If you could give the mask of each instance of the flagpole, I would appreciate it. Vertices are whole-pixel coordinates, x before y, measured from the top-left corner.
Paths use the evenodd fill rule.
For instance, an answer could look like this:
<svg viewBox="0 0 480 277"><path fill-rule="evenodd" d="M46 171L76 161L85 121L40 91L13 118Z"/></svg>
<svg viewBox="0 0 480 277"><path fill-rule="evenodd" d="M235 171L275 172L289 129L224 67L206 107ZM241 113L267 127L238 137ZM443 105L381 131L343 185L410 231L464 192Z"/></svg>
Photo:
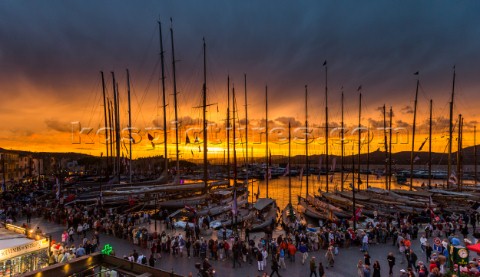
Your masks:
<svg viewBox="0 0 480 277"><path fill-rule="evenodd" d="M390 108L389 121L390 125L389 140L389 173L388 177L389 181L388 180L389 185L389 189L391 189L392 171L392 135L393 127L392 129L393 111L391 106Z"/></svg>
<svg viewBox="0 0 480 277"><path fill-rule="evenodd" d="M344 191L344 96L343 87L342 85L341 102L341 191Z"/></svg>

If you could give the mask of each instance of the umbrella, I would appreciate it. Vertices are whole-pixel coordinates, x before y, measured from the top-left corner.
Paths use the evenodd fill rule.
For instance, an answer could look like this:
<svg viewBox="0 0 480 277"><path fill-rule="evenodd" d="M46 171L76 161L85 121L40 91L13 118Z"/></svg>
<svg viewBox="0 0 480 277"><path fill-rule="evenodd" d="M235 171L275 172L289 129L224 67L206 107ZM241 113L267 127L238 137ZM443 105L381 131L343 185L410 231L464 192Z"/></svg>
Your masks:
<svg viewBox="0 0 480 277"><path fill-rule="evenodd" d="M475 244L466 246L467 249L473 251L477 253L480 253L480 243Z"/></svg>
<svg viewBox="0 0 480 277"><path fill-rule="evenodd" d="M456 246L460 245L460 242L458 238L452 238L451 241L452 245Z"/></svg>

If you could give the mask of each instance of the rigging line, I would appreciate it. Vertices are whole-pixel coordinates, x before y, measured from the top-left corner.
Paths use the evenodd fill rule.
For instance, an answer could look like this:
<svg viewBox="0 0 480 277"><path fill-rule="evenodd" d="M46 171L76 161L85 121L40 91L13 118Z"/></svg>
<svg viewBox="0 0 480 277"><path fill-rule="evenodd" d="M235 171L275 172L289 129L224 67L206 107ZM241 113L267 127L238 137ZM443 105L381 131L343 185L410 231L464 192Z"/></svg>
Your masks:
<svg viewBox="0 0 480 277"><path fill-rule="evenodd" d="M141 72L141 69L145 68L145 63L146 65L147 60L150 56L151 55L150 50L152 47L154 39L158 38L158 32L157 25L153 23L153 27L151 33L150 39L147 46L145 51L141 52L143 53L143 55L142 59L141 59L138 67L131 71L137 72Z"/></svg>
<svg viewBox="0 0 480 277"><path fill-rule="evenodd" d="M97 95L99 95L101 81L97 77L97 82L95 82L94 88L93 88L95 92L94 97L92 102L91 111L89 114L89 118L87 126L91 126L92 118L97 107ZM85 107L84 113L86 113L87 108L90 106L90 100L91 100L90 96L93 94L89 93L89 100L88 101L86 106ZM85 115L82 115L82 121L84 116Z"/></svg>
<svg viewBox="0 0 480 277"><path fill-rule="evenodd" d="M154 69L151 73L148 80L147 85L139 102L138 97L135 89L133 89L134 94L135 98L137 101L137 111L139 114L136 115L133 121L135 124L137 121L140 113L145 125L145 119L143 115L143 113L141 113L142 107L146 99L147 94L156 75L155 76L157 67L158 68L160 61L159 57L155 64Z"/></svg>

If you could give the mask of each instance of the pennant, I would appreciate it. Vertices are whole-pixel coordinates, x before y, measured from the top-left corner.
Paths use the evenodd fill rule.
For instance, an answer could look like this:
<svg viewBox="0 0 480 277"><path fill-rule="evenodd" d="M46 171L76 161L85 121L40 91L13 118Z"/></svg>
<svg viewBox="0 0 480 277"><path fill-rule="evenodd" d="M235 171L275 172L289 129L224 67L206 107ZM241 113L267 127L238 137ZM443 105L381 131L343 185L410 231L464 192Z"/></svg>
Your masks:
<svg viewBox="0 0 480 277"><path fill-rule="evenodd" d="M357 90L358 91L362 90L362 86L360 85Z"/></svg>
<svg viewBox="0 0 480 277"><path fill-rule="evenodd" d="M427 137L422 143L420 146L418 151L421 151L423 148L425 144L429 138Z"/></svg>
<svg viewBox="0 0 480 277"><path fill-rule="evenodd" d="M323 64L323 66L326 66L327 64L327 60L325 60Z"/></svg>
<svg viewBox="0 0 480 277"><path fill-rule="evenodd" d="M456 185L458 180L457 179L456 175L454 171L453 170L449 178L448 183L448 184L455 185Z"/></svg>
<svg viewBox="0 0 480 277"><path fill-rule="evenodd" d="M413 74L415 75L419 75L419 71L418 71Z"/></svg>
<svg viewBox="0 0 480 277"><path fill-rule="evenodd" d="M417 156L415 156L414 160L413 158L413 163L415 163L420 160L420 158L417 154Z"/></svg>
<svg viewBox="0 0 480 277"><path fill-rule="evenodd" d="M149 134L147 134L148 140L152 141L154 138L151 134L147 133Z"/></svg>
<svg viewBox="0 0 480 277"><path fill-rule="evenodd" d="M187 133L186 138L186 140L185 144L190 144L191 142L190 143L190 139Z"/></svg>

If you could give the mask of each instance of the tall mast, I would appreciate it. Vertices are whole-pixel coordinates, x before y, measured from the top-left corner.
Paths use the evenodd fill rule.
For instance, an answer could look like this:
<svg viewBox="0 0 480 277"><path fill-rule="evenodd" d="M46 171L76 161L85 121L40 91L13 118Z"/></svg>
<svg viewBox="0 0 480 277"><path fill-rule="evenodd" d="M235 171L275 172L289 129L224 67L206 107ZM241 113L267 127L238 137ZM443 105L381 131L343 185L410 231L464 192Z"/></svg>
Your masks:
<svg viewBox="0 0 480 277"><path fill-rule="evenodd" d="M429 150L428 159L429 169L428 167L429 172L428 185L430 189L431 185L432 167L432 125L432 116L433 102L431 98L430 100L430 108L429 115L430 113L429 120Z"/></svg>
<svg viewBox="0 0 480 277"><path fill-rule="evenodd" d="M164 170L168 175L168 162L167 133L167 129L166 108L166 98L165 77L165 61L164 57L163 40L162 32L161 23L162 22L158 21L159 27L160 52L161 64L161 71L162 89L163 111L164 144Z"/></svg>
<svg viewBox="0 0 480 277"><path fill-rule="evenodd" d="M366 180L366 188L369 188L369 184L370 168L370 126L368 126L367 131L367 156L366 173L367 171Z"/></svg>
<svg viewBox="0 0 480 277"><path fill-rule="evenodd" d="M118 106L119 100L118 87L115 80L115 76L114 72L111 72L113 81L112 80L113 85L114 99L114 118L115 126L116 148L116 158L115 162L117 171L116 170L116 174L118 178L118 183L120 180L120 131L119 104Z"/></svg>
<svg viewBox="0 0 480 277"><path fill-rule="evenodd" d="M341 191L345 190L344 189L344 144L344 95L343 88L342 86L341 101Z"/></svg>
<svg viewBox="0 0 480 277"><path fill-rule="evenodd" d="M475 183L478 182L477 175L477 152L476 135L476 124L474 127L474 173Z"/></svg>
<svg viewBox="0 0 480 277"><path fill-rule="evenodd" d="M248 120L247 93L247 78L245 73L244 76L244 84L245 92L244 90L245 102L245 141L246 139L245 145L246 165L246 181L247 189L248 191L249 177L249 168L248 149ZM252 183L252 203L253 201L253 181Z"/></svg>
<svg viewBox="0 0 480 277"><path fill-rule="evenodd" d="M388 180L389 186L390 190L391 189L392 171L392 136L393 128L392 124L393 120L393 114L392 107L390 107L389 121L390 125L389 138L389 160L388 158L389 164L389 173L388 177L389 181Z"/></svg>
<svg viewBox="0 0 480 277"><path fill-rule="evenodd" d="M208 163L207 159L208 155L207 142L207 129L208 131L207 124L206 114L207 102L207 90L206 67L206 45L204 37L203 39L203 52L204 72L204 76L203 93L203 145L204 151L203 151L204 173L204 178L203 176L205 186L204 191L205 194L209 189L208 184Z"/></svg>
<svg viewBox="0 0 480 277"><path fill-rule="evenodd" d="M175 139L176 149L176 177L178 177L180 173L179 170L180 166L179 165L179 128L178 115L177 96L176 75L176 64L174 48L174 42L173 29L172 27L170 28L171 38L172 58L173 80L173 85L174 105L175 127L175 135L176 141ZM172 25L172 19L170 19Z"/></svg>
<svg viewBox="0 0 480 277"><path fill-rule="evenodd" d="M458 184L458 189L461 190L462 178L462 132L463 122L463 118L461 114L459 114L458 125L457 152L457 164Z"/></svg>
<svg viewBox="0 0 480 277"><path fill-rule="evenodd" d="M454 101L455 83L455 79L456 75L455 66L453 68L453 76L452 89L450 105L449 120L449 133L448 154L448 158L447 179L447 188L449 188L449 181L448 181L451 175L452 167L452 162L451 158L452 150L452 146L453 126L453 115Z"/></svg>
<svg viewBox="0 0 480 277"><path fill-rule="evenodd" d="M415 141L416 121L417 104L418 96L419 82L419 78L417 78L416 89L415 95L414 108L412 136L412 146L410 164L410 190L414 189L413 188L413 173L414 163ZM418 72L416 72L415 75L418 75Z"/></svg>
<svg viewBox="0 0 480 277"><path fill-rule="evenodd" d="M127 83L128 103L128 117L129 141L129 182L132 183L132 134L131 115L131 107L130 88L130 80L129 71L128 69L126 70L127 74Z"/></svg>
<svg viewBox="0 0 480 277"><path fill-rule="evenodd" d="M227 174L228 184L230 185L230 138L230 79L228 75L227 80L227 121L226 125L227 137Z"/></svg>
<svg viewBox="0 0 480 277"><path fill-rule="evenodd" d="M325 68L325 125L326 145L326 190L328 193L329 189L329 139L328 118L328 77L327 79L328 70L327 61L325 60L324 64L323 64ZM308 174L307 176L307 181L308 179Z"/></svg>
<svg viewBox="0 0 480 277"><path fill-rule="evenodd" d="M266 128L266 169L265 173L266 189L266 198L270 197L269 196L268 192L269 178L269 165L268 146L268 132L269 134L268 125L268 88L266 85L265 90L265 104Z"/></svg>
<svg viewBox="0 0 480 277"><path fill-rule="evenodd" d="M236 102L235 91L234 87L232 87L233 115L233 119L232 117L233 123L233 149L234 169L234 182L235 190L237 187L237 165L236 146L236 129L236 121L235 123L236 117Z"/></svg>
<svg viewBox="0 0 480 277"><path fill-rule="evenodd" d="M113 121L113 110L112 101L109 99L107 99L108 110L109 126L109 142L108 142L110 150L110 164L113 165L113 170L114 174L116 172L116 168L113 156L113 137L114 127L112 127Z"/></svg>
<svg viewBox="0 0 480 277"><path fill-rule="evenodd" d="M359 107L358 126L358 190L360 190L361 180L361 107L362 97L362 93L360 91L359 97ZM359 89L359 91L361 90L361 86Z"/></svg>
<svg viewBox="0 0 480 277"><path fill-rule="evenodd" d="M384 169L385 175L385 188L386 190L390 190L389 184L388 181L388 164L387 162L389 157L388 155L389 149L387 141L387 136L386 117L386 107L384 103L383 108L383 121L384 137L385 155L385 171Z"/></svg>
<svg viewBox="0 0 480 277"><path fill-rule="evenodd" d="M291 191L291 176L290 172L291 164L291 125L289 120L288 129L288 168L288 172L287 170L288 178L289 197L289 202L290 206L292 204Z"/></svg>
<svg viewBox="0 0 480 277"><path fill-rule="evenodd" d="M102 83L103 103L104 109L104 124L105 132L106 158L107 162L106 173L107 179L109 175L109 145L108 143L111 138L108 134L107 115L106 93L104 74L103 71L100 71L101 75Z"/></svg>
<svg viewBox="0 0 480 277"><path fill-rule="evenodd" d="M306 175L305 173L306 181L306 198L308 197L309 189L309 163L308 144L308 96L308 88L306 84L305 87L305 135L305 153L306 161L305 159L306 165Z"/></svg>

